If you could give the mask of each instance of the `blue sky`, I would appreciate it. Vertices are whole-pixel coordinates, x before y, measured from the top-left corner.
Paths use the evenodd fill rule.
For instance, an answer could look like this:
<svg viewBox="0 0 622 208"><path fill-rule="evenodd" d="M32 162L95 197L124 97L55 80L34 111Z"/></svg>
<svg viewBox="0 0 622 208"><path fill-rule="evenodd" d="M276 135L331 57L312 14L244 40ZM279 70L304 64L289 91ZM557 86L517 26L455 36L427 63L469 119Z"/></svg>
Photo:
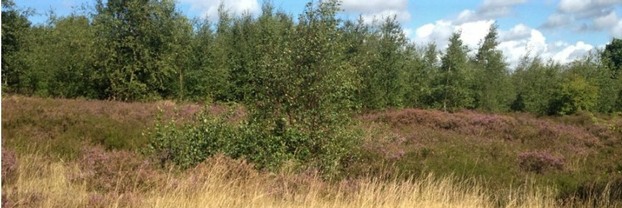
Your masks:
<svg viewBox="0 0 622 208"><path fill-rule="evenodd" d="M601 48L613 38L622 38L622 0L470 0L454 1L432 0L342 0L343 18L357 18L361 14L370 24L374 17L396 16L410 40L418 44L434 42L441 48L445 47L451 33L458 30L462 31L462 39L471 49L475 49L488 30L495 21L499 26L500 42L499 48L503 51L507 61L514 65L520 57L527 53L563 63L569 62L597 48ZM37 15L31 17L31 21L38 23L44 22L46 18L45 13L51 9L59 16L66 15L85 2L77 0L50 0L46 1L14 0L19 7L36 9ZM188 16L215 19L216 13L220 0L178 0L178 9ZM233 0L223 2L231 12L238 13L248 11L254 14L258 13L264 0ZM302 11L308 0L271 0L276 7L289 13L297 15Z"/></svg>

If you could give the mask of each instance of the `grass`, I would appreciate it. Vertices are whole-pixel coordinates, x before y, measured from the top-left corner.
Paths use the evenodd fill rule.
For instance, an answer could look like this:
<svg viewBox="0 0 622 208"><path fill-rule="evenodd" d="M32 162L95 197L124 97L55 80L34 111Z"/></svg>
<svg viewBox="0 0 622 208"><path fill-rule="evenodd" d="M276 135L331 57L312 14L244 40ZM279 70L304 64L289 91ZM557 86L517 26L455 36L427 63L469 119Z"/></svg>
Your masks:
<svg viewBox="0 0 622 208"><path fill-rule="evenodd" d="M34 98L17 96L5 96L2 100L2 207L479 207L565 207L622 206L622 119L618 116L595 116L587 113L562 117L536 117L526 114L489 114L466 111L451 114L432 110L404 109L365 114L357 118L365 135L362 154L350 165L341 179L328 182L312 171L300 170L287 166L276 172L259 171L244 161L219 156L211 158L192 169L163 168L139 153L148 139L142 134L153 126L156 116L185 122L202 108L196 104L179 104L169 101L146 103ZM216 114L224 112L226 107L213 105L207 110Z"/></svg>
<svg viewBox="0 0 622 208"><path fill-rule="evenodd" d="M334 183L325 182L318 176L311 173L295 174L289 172L273 173L259 172L250 165L242 161L219 156L210 159L193 169L184 172L168 171L157 172L155 184L149 189L137 188L123 189L125 177L136 177L136 175L119 175L110 182L117 188L106 191L96 191L92 189L93 184L84 180L75 180L74 175L82 171L77 163L46 161L45 157L38 155L26 155L21 158L15 181L3 186L3 202L5 207L496 207L495 203L481 187L469 181L459 181L449 177L436 177L431 174L422 178L403 180L380 180L372 178L364 178L353 180L345 180ZM551 190L529 189L519 189L514 193L506 196L507 202L506 207L554 207L558 206Z"/></svg>
<svg viewBox="0 0 622 208"><path fill-rule="evenodd" d="M455 113L448 113L431 110L403 109L364 115L360 117L368 134L366 147L369 159L368 164L378 164L382 161L391 160L393 171L402 175L419 175L431 172L441 175L452 175L460 177L474 177L482 180L483 185L498 193L509 191L505 187L526 185L524 178L532 178L537 186L544 187L550 186L559 189L559 198L566 198L590 188L584 188L597 184L603 188L607 183L622 180L622 133L618 130L622 125L622 119L618 117L594 116L586 113L573 116L559 117L543 117L539 118L526 114L489 114L467 111ZM615 192L622 192L622 187L614 186ZM622 201L622 194L612 197Z"/></svg>

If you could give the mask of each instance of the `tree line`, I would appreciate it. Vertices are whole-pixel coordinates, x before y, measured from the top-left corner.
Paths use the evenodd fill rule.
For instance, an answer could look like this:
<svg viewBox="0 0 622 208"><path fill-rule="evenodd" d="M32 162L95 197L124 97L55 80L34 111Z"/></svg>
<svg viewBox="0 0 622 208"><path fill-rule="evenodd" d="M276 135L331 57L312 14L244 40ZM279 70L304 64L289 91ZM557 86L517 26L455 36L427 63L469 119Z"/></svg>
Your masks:
<svg viewBox="0 0 622 208"><path fill-rule="evenodd" d="M276 9L269 3L264 4L259 15L233 15L220 6L218 20L190 19L178 11L173 0L97 0L90 11L61 17L51 15L46 24L33 24L28 20L29 12L18 8L11 0L2 0L2 92L49 97L107 99L127 101L168 99L189 100L205 100L243 103L262 113L263 117L282 118L289 123L299 123L320 131L320 124L340 121L341 112L409 107L449 110L470 109L493 112L523 111L544 115L561 115L584 111L610 113L622 111L622 40L614 39L601 51L596 51L576 61L562 65L549 60L525 55L517 66L511 69L500 50L497 26L493 25L476 49L469 48L460 40L460 32L454 32L446 49L433 44L417 45L408 40L395 17L366 23L361 19L351 20L338 18L339 1L310 2L302 14L295 16Z"/></svg>

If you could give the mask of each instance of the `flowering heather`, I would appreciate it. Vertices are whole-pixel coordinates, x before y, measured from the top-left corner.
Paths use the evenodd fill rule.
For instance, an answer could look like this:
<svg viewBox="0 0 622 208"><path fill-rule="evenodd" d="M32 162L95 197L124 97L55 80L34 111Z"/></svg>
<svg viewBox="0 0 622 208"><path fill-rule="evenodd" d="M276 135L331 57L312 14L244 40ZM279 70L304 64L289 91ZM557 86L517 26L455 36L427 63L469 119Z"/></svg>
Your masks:
<svg viewBox="0 0 622 208"><path fill-rule="evenodd" d="M16 157L15 152L3 148L2 151L2 156L1 160L2 164L2 181L6 183L9 180L13 180L17 173L16 173L18 166L18 162Z"/></svg>
<svg viewBox="0 0 622 208"><path fill-rule="evenodd" d="M107 151L100 147L85 147L79 161L81 172L71 173L70 178L74 181L85 181L90 184L89 188L103 192L117 191L122 193L131 191L142 188L147 188L153 185L158 179L158 175L154 165L150 164L149 160L144 159L139 155L123 150L119 150Z"/></svg>
<svg viewBox="0 0 622 208"><path fill-rule="evenodd" d="M518 159L521 170L535 172L539 174L549 170L561 170L564 168L565 162L564 158L559 156L554 156L549 153L544 151L535 151L531 152L523 152L518 155Z"/></svg>

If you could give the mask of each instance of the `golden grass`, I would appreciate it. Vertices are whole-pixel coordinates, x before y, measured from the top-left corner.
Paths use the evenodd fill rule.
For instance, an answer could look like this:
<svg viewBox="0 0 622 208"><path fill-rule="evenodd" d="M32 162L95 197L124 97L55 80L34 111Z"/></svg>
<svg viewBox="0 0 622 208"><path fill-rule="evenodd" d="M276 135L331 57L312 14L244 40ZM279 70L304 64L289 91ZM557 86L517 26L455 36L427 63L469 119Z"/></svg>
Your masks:
<svg viewBox="0 0 622 208"><path fill-rule="evenodd" d="M16 177L13 181L3 184L3 199L10 199L3 207L167 207L175 208L188 207L495 207L499 206L485 190L472 181L459 181L449 177L439 178L430 174L426 177L408 180L381 180L373 178L365 178L354 180L345 180L335 183L330 183L311 173L293 173L286 171L276 174L257 171L243 161L230 159L222 156L212 158L193 169L181 172L160 172L167 178L158 182L156 186L146 191L134 190L127 192L98 193L89 189L85 181L70 179L71 175L80 171L77 164L62 162L52 162L36 155L20 156ZM521 187L506 195L504 207L560 207L554 199L555 191L551 189L540 189L532 187ZM581 204L572 204L572 206L581 206Z"/></svg>

